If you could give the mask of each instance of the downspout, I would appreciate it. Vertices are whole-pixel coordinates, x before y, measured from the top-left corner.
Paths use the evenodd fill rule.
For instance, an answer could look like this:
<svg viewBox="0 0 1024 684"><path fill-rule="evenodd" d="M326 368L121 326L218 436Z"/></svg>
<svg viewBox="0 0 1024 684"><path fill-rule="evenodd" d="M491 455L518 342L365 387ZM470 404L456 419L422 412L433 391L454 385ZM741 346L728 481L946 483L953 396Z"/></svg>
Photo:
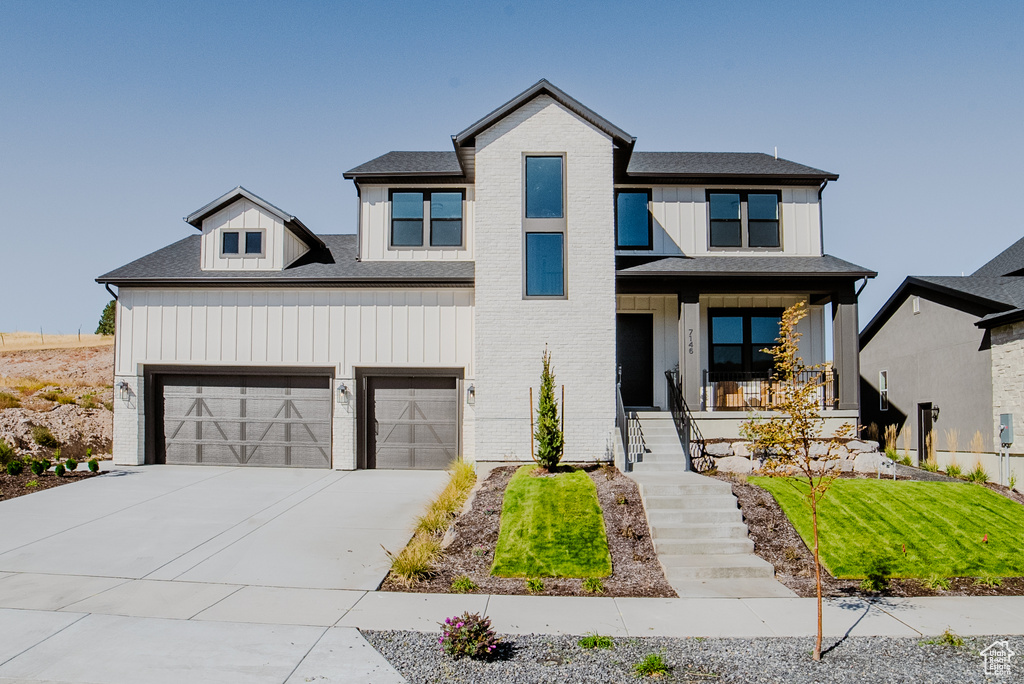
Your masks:
<svg viewBox="0 0 1024 684"><path fill-rule="evenodd" d="M866 275L862 280L860 287L856 290L855 294L855 298L859 298L861 293L866 286L868 282L868 278Z"/></svg>
<svg viewBox="0 0 1024 684"><path fill-rule="evenodd" d="M356 262L361 261L361 189L357 180L354 180L354 184L357 192L357 218L356 223L357 249Z"/></svg>
<svg viewBox="0 0 1024 684"><path fill-rule="evenodd" d="M110 284L108 283L104 283L105 288L115 301L119 300L118 299L118 295L112 290L111 291Z"/></svg>
<svg viewBox="0 0 1024 684"><path fill-rule="evenodd" d="M825 179L820 186L818 190L819 218L819 238L822 255L825 253L824 248L823 214L822 201L822 193L828 183L828 179Z"/></svg>

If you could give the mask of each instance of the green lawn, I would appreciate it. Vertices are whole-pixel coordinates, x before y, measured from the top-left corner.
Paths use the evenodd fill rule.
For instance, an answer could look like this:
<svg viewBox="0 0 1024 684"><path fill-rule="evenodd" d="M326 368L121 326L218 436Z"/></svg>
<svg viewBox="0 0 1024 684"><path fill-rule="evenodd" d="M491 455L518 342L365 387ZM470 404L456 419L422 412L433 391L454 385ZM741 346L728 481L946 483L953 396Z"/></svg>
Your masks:
<svg viewBox="0 0 1024 684"><path fill-rule="evenodd" d="M893 577L966 576L1024 576L1024 507L981 486L972 484L864 479L841 479L835 481L819 508L819 528L822 560L833 576L841 578L861 578L873 556L881 556L890 559ZM812 547L813 535L805 484L786 478L753 477L748 481L771 492L808 546Z"/></svg>
<svg viewBox="0 0 1024 684"><path fill-rule="evenodd" d="M536 466L522 466L512 478L506 490L501 513L500 530L491 574L508 577L604 577L611 574L612 568L602 512L598 501L596 487L584 471L560 473L553 477L534 477L530 475Z"/></svg>

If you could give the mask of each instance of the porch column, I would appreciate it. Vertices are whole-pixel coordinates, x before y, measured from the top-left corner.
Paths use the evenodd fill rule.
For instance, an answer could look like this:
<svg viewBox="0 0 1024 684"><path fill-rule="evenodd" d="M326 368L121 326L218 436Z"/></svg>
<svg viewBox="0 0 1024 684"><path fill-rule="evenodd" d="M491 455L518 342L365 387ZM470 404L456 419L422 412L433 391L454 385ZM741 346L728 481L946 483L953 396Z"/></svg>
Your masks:
<svg viewBox="0 0 1024 684"><path fill-rule="evenodd" d="M679 319L679 351L682 394L691 411L700 411L701 365L701 341L699 295L695 292L680 292L679 297L680 310Z"/></svg>
<svg viewBox="0 0 1024 684"><path fill-rule="evenodd" d="M832 299L833 339L833 363L839 378L839 410L855 410L859 408L859 387L860 383L859 360L859 335L858 312L856 295L852 291L835 294Z"/></svg>

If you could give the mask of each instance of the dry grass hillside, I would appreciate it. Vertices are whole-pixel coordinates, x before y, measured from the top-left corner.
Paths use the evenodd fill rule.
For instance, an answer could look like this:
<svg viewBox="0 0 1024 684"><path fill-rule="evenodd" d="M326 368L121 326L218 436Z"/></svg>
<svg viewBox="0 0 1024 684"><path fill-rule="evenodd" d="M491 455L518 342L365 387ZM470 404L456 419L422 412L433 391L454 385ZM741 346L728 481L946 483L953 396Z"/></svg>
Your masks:
<svg viewBox="0 0 1024 684"><path fill-rule="evenodd" d="M33 343L28 333L3 333L4 345L0 347L0 439L23 455L52 456L56 447L39 443L40 428L46 428L60 446L62 457L82 458L90 448L95 456L109 454L112 445L113 357L113 338L83 335L81 345L77 336L46 336L41 343L38 333Z"/></svg>

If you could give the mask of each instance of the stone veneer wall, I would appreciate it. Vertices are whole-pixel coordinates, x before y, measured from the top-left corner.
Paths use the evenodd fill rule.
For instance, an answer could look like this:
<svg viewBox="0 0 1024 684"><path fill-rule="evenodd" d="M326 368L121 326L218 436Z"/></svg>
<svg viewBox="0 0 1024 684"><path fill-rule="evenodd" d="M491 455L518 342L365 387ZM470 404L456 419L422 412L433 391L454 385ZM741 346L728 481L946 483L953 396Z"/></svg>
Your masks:
<svg viewBox="0 0 1024 684"><path fill-rule="evenodd" d="M993 411L992 423L994 439L998 441L999 415L1003 413L1013 413L1015 440L1010 453L1024 454L1024 321L994 328L991 332L991 368Z"/></svg>

